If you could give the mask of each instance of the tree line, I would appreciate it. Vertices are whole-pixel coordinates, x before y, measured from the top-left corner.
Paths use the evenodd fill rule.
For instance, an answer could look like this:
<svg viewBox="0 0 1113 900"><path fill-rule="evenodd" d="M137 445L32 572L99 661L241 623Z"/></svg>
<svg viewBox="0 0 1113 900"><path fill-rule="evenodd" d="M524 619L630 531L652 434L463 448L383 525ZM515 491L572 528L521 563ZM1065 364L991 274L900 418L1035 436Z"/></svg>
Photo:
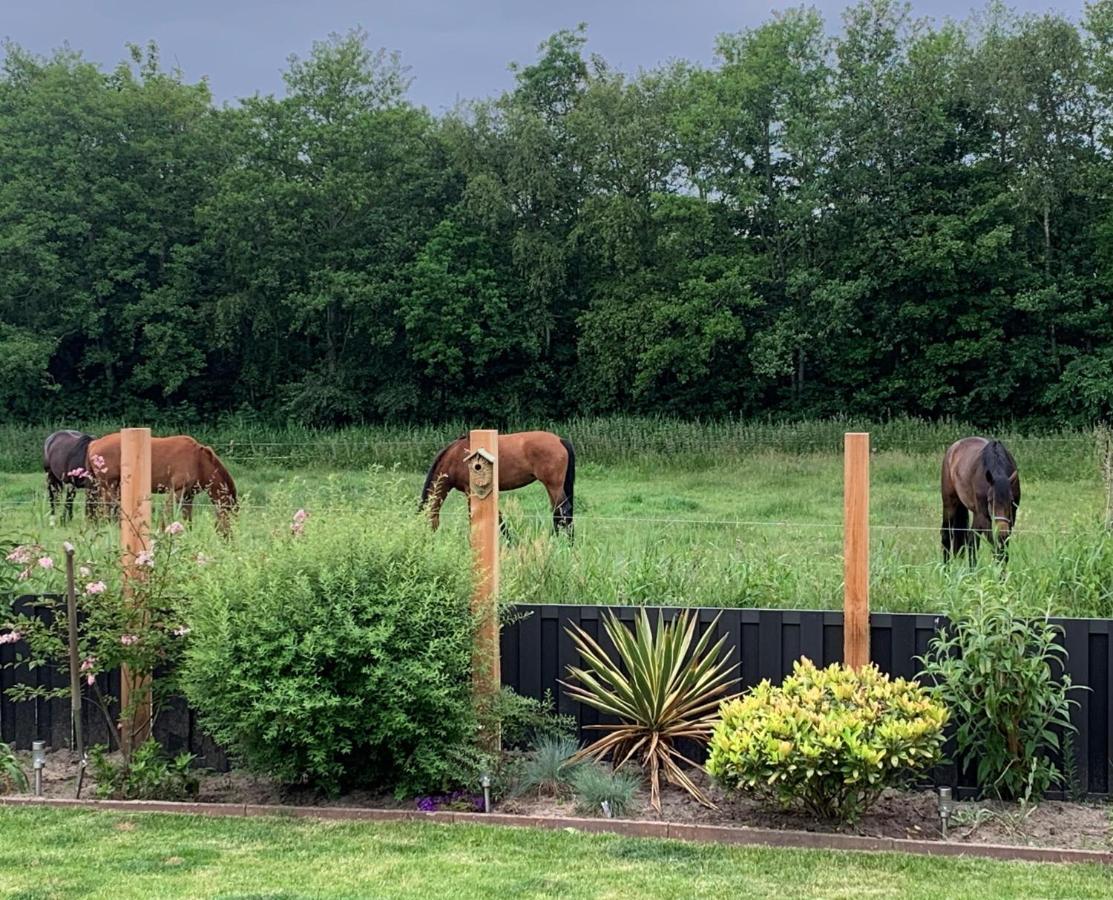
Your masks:
<svg viewBox="0 0 1113 900"><path fill-rule="evenodd" d="M0 73L0 401L8 421L127 415L137 420L235 415L318 424L481 417L489 422L621 411L685 416L857 414L1090 423L1113 409L1113 0L1093 3L1078 24L1054 15L1022 16L994 3L961 24L918 21L898 1L864 0L833 24L805 7L774 15L760 27L717 37L714 65L675 62L631 76L588 51L584 27L553 34L506 92L436 116L407 100L409 76L398 56L372 49L362 31L331 37L288 65L283 96L254 96L218 107L207 87L161 65L156 47L131 48L130 58L109 72L68 50L43 59L8 44Z"/></svg>

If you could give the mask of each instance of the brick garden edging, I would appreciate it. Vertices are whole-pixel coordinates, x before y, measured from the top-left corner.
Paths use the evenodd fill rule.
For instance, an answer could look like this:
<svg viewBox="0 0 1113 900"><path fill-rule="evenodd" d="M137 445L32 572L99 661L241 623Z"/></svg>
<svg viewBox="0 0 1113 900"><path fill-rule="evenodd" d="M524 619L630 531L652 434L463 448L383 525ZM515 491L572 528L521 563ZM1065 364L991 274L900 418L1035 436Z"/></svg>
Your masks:
<svg viewBox="0 0 1113 900"><path fill-rule="evenodd" d="M149 801L86 800L19 796L0 796L0 806L19 807L39 806L90 809L121 812L149 812L234 817L262 816L350 821L463 823L495 826L577 831L749 846L875 852L896 852L923 855L971 857L1010 861L1113 864L1113 852L963 843L730 826L695 825L660 821L531 816L496 813L432 812L345 807L327 807Z"/></svg>

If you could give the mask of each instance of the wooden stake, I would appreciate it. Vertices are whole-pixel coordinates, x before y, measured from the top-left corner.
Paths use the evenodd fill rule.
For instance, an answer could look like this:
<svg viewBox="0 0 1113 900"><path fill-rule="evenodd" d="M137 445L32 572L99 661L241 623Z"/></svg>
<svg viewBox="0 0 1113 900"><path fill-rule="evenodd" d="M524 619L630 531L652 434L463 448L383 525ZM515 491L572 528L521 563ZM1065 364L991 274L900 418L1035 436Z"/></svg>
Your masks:
<svg viewBox="0 0 1113 900"><path fill-rule="evenodd" d="M123 554L125 603L135 603L132 584L145 577L145 573L136 563L139 554L150 550L149 536L151 517L151 467L150 428L126 428L121 431L120 497L121 501L121 543ZM153 713L150 678L130 671L125 665L121 672L121 723L120 746L126 757L149 737Z"/></svg>
<svg viewBox="0 0 1113 900"><path fill-rule="evenodd" d="M869 605L869 467L870 445L868 433L846 433L845 438L844 477L844 664L856 669L870 662Z"/></svg>
<svg viewBox="0 0 1113 900"><path fill-rule="evenodd" d="M469 480L470 534L474 560L476 584L472 607L478 623L473 661L473 684L478 706L489 705L500 691L499 629L497 607L499 584L498 432L494 430L472 430L469 434ZM486 736L484 743L489 749L498 749L501 737L494 733Z"/></svg>

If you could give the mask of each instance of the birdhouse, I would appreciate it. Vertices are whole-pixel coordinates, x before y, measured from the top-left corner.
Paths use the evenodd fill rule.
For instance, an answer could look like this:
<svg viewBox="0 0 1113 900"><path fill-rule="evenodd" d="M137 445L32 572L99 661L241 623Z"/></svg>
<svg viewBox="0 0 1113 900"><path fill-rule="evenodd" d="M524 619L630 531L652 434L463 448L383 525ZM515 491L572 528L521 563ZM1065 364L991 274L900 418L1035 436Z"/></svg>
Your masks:
<svg viewBox="0 0 1113 900"><path fill-rule="evenodd" d="M494 470L495 456L485 449L479 448L466 454L464 459L469 471L469 478L470 492L480 499L484 499L491 493L494 483Z"/></svg>

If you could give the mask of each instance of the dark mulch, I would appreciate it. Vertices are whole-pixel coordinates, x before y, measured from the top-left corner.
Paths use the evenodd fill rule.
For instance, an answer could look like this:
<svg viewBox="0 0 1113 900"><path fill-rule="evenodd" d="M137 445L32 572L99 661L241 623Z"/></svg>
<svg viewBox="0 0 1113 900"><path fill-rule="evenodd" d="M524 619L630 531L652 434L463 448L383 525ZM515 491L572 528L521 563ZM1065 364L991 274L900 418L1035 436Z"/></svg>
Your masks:
<svg viewBox="0 0 1113 900"><path fill-rule="evenodd" d="M718 809L703 808L681 791L669 787L663 791L661 814L651 808L647 791L639 792L625 818L702 824L743 826L818 832L840 831L867 836L942 840L936 795L931 791L887 791L855 826L844 828L818 821L804 813L769 809L749 799L724 796L715 786L703 783ZM1048 801L1024 810L1017 805L985 802L960 802L948 836L952 841L1093 850L1113 850L1113 805L1097 802ZM206 802L415 809L414 800L399 801L391 794L357 790L334 799L314 791L285 788L265 779L235 771L227 773L206 773L201 780L199 801ZM44 795L52 797L73 797L77 767L75 755L63 750L49 753L44 774ZM584 815L572 801L526 795L498 803L499 812L545 816ZM81 797L93 798L95 785L87 774ZM20 754L29 773L30 754Z"/></svg>

